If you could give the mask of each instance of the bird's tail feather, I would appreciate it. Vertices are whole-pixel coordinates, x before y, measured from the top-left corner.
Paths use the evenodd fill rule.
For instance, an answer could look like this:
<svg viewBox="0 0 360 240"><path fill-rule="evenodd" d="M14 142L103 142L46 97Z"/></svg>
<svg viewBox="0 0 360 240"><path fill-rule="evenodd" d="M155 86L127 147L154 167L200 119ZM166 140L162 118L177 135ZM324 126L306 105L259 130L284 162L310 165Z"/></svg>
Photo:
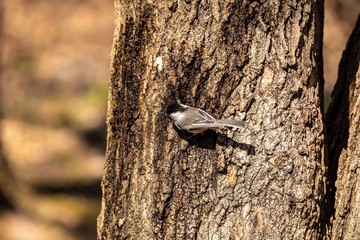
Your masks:
<svg viewBox="0 0 360 240"><path fill-rule="evenodd" d="M234 120L227 120L219 119L221 120L217 120L217 123L223 126L225 126L237 128L241 128L245 127L245 123L244 121Z"/></svg>

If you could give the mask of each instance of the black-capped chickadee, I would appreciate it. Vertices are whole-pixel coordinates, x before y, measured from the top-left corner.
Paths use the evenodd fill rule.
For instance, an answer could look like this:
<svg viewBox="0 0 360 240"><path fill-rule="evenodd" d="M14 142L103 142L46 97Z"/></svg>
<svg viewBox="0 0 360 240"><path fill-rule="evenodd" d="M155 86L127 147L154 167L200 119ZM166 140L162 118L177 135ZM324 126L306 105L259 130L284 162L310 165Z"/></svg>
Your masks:
<svg viewBox="0 0 360 240"><path fill-rule="evenodd" d="M245 122L236 120L225 120L221 119L217 120L209 114L203 110L198 108L195 108L181 104L176 103L171 105L167 108L167 112L170 116L179 130L184 130L196 134L200 133L210 128L217 127L228 126L226 127L242 128L245 126Z"/></svg>

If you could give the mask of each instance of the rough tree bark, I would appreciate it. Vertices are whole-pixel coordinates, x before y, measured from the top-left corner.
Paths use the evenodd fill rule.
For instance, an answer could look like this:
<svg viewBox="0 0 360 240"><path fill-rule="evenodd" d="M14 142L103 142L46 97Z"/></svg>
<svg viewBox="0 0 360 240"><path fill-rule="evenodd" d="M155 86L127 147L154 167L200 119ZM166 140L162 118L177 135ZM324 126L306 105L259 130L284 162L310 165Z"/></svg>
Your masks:
<svg viewBox="0 0 360 240"><path fill-rule="evenodd" d="M330 195L330 204L336 207L331 210L334 217L332 230L329 234L332 239L358 239L360 235L360 135L360 32L360 19L359 17L354 30L350 37L340 63L339 68L338 80L333 92L332 101L326 116L326 126L328 138L329 166L329 182L328 187Z"/></svg>
<svg viewBox="0 0 360 240"><path fill-rule="evenodd" d="M116 20L112 58L107 124L108 132L105 170L102 184L103 194L102 209L98 219L98 239L318 239L324 234L324 228L322 219L324 194L324 141L322 119L322 53L323 1L207 1L176 0L156 2L115 0ZM243 130L217 129L188 139L174 129L166 114L166 105L175 101L202 108L216 117L233 118L245 120L249 126Z"/></svg>

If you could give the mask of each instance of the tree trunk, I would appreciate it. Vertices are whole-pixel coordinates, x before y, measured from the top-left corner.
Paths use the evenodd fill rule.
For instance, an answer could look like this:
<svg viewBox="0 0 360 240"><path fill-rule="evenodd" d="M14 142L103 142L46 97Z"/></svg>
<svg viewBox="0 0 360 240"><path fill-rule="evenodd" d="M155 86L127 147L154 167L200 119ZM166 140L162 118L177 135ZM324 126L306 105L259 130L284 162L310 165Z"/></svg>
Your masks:
<svg viewBox="0 0 360 240"><path fill-rule="evenodd" d="M344 52L339 67L338 79L332 95L333 99L326 116L326 124L328 136L329 168L329 182L328 187L330 194L330 202L336 209L334 217L332 233L330 233L333 239L358 239L360 235L360 175L359 171L360 167L360 72L360 19L359 17L357 23Z"/></svg>
<svg viewBox="0 0 360 240"><path fill-rule="evenodd" d="M215 1L163 1L159 3L151 3L144 1L117 1L116 6L116 21L112 59L107 123L108 133L105 169L102 185L103 193L102 209L98 219L98 239L319 239L325 230L322 224L325 167L324 162L324 142L322 118L322 49L323 1L237 1L233 2ZM225 128L213 130L188 138L174 128L166 114L166 105L176 101L204 109L217 118L239 119L247 122L247 128L234 131Z"/></svg>

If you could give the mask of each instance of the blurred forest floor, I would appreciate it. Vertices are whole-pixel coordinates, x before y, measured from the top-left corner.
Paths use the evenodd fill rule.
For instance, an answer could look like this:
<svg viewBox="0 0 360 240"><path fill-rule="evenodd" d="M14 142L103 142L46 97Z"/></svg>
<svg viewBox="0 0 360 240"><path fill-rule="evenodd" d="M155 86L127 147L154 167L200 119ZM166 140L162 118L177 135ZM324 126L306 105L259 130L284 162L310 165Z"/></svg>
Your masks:
<svg viewBox="0 0 360 240"><path fill-rule="evenodd" d="M54 0L5 0L2 51L2 96L4 111L4 118L0 126L4 153L19 184L27 188L26 194L19 196L17 210L0 210L0 240L41 240L96 239L96 221L101 205L101 193L100 184L103 168L106 138L105 120L107 103L107 90L111 49L114 25L114 4L112 0L101 1L91 0L70 0L66 1Z"/></svg>
<svg viewBox="0 0 360 240"><path fill-rule="evenodd" d="M111 48L114 24L113 1L79 0L62 1L58 0L4 0L4 19L1 63L2 67L1 81L4 116L1 123L0 135L5 156L18 183L28 189L19 197L19 208L11 209L0 206L0 240L45 240L96 239L96 218L101 208L101 194L100 183L103 170L106 136L105 118L107 103L107 91ZM340 57L360 10L360 5L357 0L334 0L326 2L324 41L325 87L328 96L337 77L337 68Z"/></svg>

